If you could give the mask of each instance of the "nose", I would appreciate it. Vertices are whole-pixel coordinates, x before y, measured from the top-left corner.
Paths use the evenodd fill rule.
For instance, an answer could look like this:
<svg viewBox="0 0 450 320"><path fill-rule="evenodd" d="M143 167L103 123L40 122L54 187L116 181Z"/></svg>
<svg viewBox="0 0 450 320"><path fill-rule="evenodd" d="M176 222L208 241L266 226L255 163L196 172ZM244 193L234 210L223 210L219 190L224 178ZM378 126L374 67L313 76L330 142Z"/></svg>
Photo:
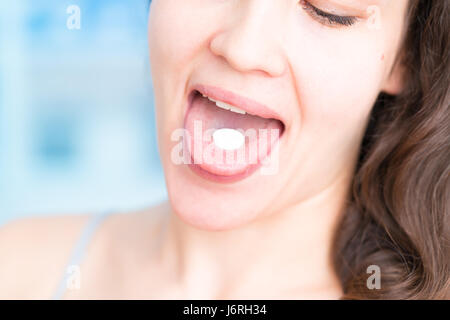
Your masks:
<svg viewBox="0 0 450 320"><path fill-rule="evenodd" d="M210 49L214 54L223 58L235 69L241 72L256 72L263 73L267 76L276 77L281 76L285 71L286 67L280 44L282 28L282 16L280 9L281 0L243 0L238 2L230 15L236 18L226 25L226 28L214 36L210 43Z"/></svg>

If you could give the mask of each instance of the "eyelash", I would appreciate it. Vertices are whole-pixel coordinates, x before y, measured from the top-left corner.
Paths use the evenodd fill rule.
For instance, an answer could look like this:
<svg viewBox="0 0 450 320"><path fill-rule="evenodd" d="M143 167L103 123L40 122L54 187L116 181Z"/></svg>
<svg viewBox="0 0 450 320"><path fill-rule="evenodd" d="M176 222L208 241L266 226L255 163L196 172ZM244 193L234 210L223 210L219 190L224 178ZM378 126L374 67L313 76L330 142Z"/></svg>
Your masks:
<svg viewBox="0 0 450 320"><path fill-rule="evenodd" d="M335 26L347 26L347 27L351 26L357 22L357 18L352 16L341 16L328 13L321 10L312 5L309 1L304 0L300 0L300 4L302 5L303 9L307 11L307 13L317 20L321 23L326 25Z"/></svg>

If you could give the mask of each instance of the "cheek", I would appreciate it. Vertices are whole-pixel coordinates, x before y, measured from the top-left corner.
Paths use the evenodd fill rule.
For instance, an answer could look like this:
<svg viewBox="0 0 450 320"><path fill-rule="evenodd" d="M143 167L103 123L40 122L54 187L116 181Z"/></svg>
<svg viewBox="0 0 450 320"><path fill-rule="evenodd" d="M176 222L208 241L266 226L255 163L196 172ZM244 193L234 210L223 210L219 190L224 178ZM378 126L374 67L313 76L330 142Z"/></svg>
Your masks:
<svg viewBox="0 0 450 320"><path fill-rule="evenodd" d="M173 63L179 60L186 51L189 39L190 32L182 27L189 24L188 18L190 13L188 8L184 8L184 10L180 10L179 5L182 2L173 0L154 0L151 5L149 19L149 40L150 58L154 67L164 69L168 67L173 68Z"/></svg>
<svg viewBox="0 0 450 320"><path fill-rule="evenodd" d="M180 86L185 83L184 77L185 77L187 63L193 54L197 40L198 33L192 29L195 24L191 22L194 16L192 7L179 0L153 0L150 7L148 27L148 37L151 73L156 113L156 121L160 146L167 146L167 141L161 141L161 139L170 139L171 132L180 125L177 121L179 117L180 104L183 99L182 95L174 95L174 92L178 93L182 93Z"/></svg>
<svg viewBox="0 0 450 320"><path fill-rule="evenodd" d="M202 7L203 0L182 1L178 0L153 0L150 8L148 32L148 37L150 57L150 62L156 107L157 119L163 131L172 130L170 121L174 121L178 125L180 114L180 103L186 97L174 96L174 92L183 94L190 70L195 67L195 60L200 49L207 43L209 36L214 32L217 22L217 15Z"/></svg>
<svg viewBox="0 0 450 320"><path fill-rule="evenodd" d="M213 33L217 23L217 14L201 7L202 2L198 0L183 1L177 0L154 0L150 8L149 27L149 36L150 58L155 69L164 70L164 75L171 76L186 69L187 65L191 64L200 46L208 40L208 36Z"/></svg>
<svg viewBox="0 0 450 320"><path fill-rule="evenodd" d="M362 35L352 31L338 31L347 34L341 35L334 34L327 39L319 38L306 34L302 45L295 48L296 56L301 58L293 59L293 68L297 82L297 91L300 98L301 117L300 121L303 127L313 127L316 132L322 128L327 130L332 129L338 134L355 134L355 130L361 131L379 93L383 76L383 62L380 58L383 54L383 47L377 39L368 39L364 40Z"/></svg>

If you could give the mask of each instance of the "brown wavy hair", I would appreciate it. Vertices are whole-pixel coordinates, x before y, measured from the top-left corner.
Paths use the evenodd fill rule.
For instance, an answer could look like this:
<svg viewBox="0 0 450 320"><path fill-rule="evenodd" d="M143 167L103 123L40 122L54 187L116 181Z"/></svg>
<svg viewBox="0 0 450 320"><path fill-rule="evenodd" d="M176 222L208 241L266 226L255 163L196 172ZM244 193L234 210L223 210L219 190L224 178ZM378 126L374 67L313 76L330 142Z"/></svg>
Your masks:
<svg viewBox="0 0 450 320"><path fill-rule="evenodd" d="M360 159L355 174L349 205L336 232L333 253L334 266L344 291L343 299L449 299L450 285L450 241L449 218L450 192L450 70L449 56L450 30L450 0L410 0L404 38L399 55L404 72L404 89L397 96L381 93L373 109L370 121L361 149ZM366 283L369 276L366 269L371 265L379 266L381 273L381 288L370 290Z"/></svg>

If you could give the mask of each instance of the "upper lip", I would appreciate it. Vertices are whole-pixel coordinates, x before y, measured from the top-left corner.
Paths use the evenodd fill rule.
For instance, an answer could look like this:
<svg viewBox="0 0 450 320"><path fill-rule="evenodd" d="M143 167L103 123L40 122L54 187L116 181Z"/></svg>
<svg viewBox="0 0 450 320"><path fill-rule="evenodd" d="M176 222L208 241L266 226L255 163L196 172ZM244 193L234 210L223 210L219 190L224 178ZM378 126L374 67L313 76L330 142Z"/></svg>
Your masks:
<svg viewBox="0 0 450 320"><path fill-rule="evenodd" d="M215 100L221 101L239 108L243 110L249 114L269 119L272 118L282 122L280 114L276 110L272 109L267 106L249 98L245 97L224 89L215 86L200 84L195 84L192 89L197 91L206 96Z"/></svg>

